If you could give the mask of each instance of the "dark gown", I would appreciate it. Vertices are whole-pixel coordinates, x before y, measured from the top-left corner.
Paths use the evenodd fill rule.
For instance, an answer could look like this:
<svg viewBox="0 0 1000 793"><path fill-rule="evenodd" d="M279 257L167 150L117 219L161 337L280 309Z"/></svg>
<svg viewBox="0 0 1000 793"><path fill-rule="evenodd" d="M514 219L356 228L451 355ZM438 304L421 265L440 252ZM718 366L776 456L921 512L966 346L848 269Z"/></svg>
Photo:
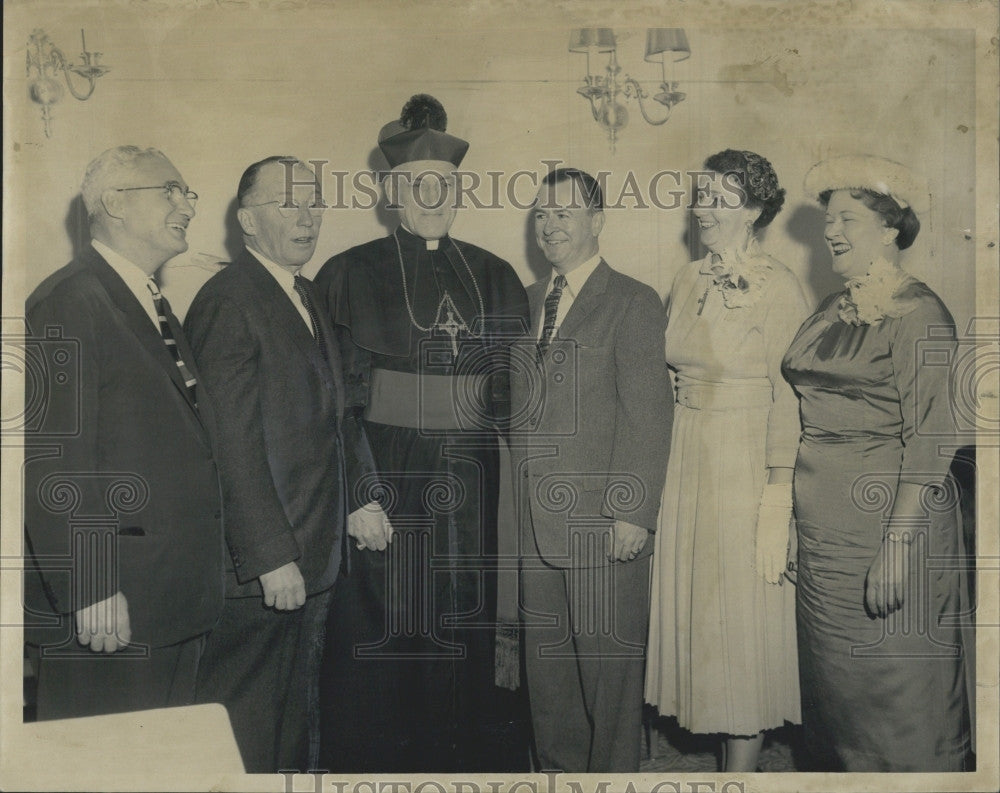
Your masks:
<svg viewBox="0 0 1000 793"><path fill-rule="evenodd" d="M385 553L351 547L348 569L342 569L331 606L321 681L321 726L320 767L335 772L441 772L495 770L497 727L493 714L496 603L498 440L509 405L507 344L527 328L528 312L524 289L510 265L484 250L444 237L435 251L400 227L396 232L405 265L405 286L394 236L370 242L335 256L315 278L335 322L349 328L353 346L347 353L349 401L356 405L354 420L363 420L378 471L380 495L397 534ZM445 293L452 298L453 317L468 326L455 335L420 330L432 326ZM441 415L461 415L454 428Z"/></svg>
<svg viewBox="0 0 1000 793"><path fill-rule="evenodd" d="M958 616L962 607L961 543L957 517L957 492L947 473L955 449L949 395L949 368L957 350L954 321L937 296L924 284L908 278L895 293L903 315L856 327L838 318L839 294L831 295L803 325L783 359L783 372L800 397L802 435L795 469L794 498L798 537L797 625L803 725L808 746L818 769L856 771L963 771L970 746L965 684L965 659ZM864 601L866 573L878 550L899 481L925 485L922 502L926 514L915 540L921 573L912 573L903 608L883 620L866 612Z"/></svg>

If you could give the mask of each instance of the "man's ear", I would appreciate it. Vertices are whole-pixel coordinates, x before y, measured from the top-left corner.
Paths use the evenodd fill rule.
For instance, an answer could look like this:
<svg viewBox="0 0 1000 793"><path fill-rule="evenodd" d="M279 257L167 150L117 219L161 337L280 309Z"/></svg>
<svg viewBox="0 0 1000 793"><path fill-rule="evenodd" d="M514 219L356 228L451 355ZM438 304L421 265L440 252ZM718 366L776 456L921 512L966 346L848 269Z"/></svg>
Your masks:
<svg viewBox="0 0 1000 793"><path fill-rule="evenodd" d="M603 211L599 210L593 213L591 217L591 233L596 238L599 236L603 228L605 221L605 216Z"/></svg>
<svg viewBox="0 0 1000 793"><path fill-rule="evenodd" d="M899 233L898 229L890 227L885 227L882 237L882 244L887 245L895 243Z"/></svg>
<svg viewBox="0 0 1000 793"><path fill-rule="evenodd" d="M124 197L121 192L109 189L104 191L101 195L101 202L105 211L110 217L122 219L124 212Z"/></svg>
<svg viewBox="0 0 1000 793"><path fill-rule="evenodd" d="M244 234L251 236L255 236L255 221L253 213L247 208L243 207L237 209L237 218Z"/></svg>

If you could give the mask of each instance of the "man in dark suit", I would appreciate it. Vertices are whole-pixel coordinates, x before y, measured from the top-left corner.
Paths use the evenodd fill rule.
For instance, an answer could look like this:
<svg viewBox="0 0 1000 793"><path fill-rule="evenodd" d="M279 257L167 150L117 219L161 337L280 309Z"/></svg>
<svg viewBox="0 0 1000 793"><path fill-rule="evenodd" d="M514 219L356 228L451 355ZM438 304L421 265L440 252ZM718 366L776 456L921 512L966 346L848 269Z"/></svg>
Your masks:
<svg viewBox="0 0 1000 793"><path fill-rule="evenodd" d="M533 325L527 346L538 367L517 367L512 383L512 413L519 421L513 453L520 502L522 599L524 613L526 671L538 767L569 772L638 772L639 763L643 672L648 613L649 562L665 473L672 416L670 386L663 354L664 313L655 290L610 268L599 254L598 238L604 224L602 190L592 177L576 169L558 169L545 176L533 210L536 239L554 271L527 289Z"/></svg>
<svg viewBox="0 0 1000 793"><path fill-rule="evenodd" d="M320 312L312 284L297 273L314 252L322 219L314 173L294 158L270 157L247 168L236 193L245 251L201 287L186 316L185 327L219 421L217 446L227 518L226 533L232 563L227 572L226 605L220 624L209 638L197 692L199 701L219 701L227 706L248 772L305 771L309 763L308 728L310 691L315 685L328 592L340 568L345 527L361 546L383 551L392 533L380 507L362 494L375 491L371 454L359 421L344 421L345 400L338 333Z"/></svg>
<svg viewBox="0 0 1000 793"><path fill-rule="evenodd" d="M192 356L178 324L151 277L165 261L187 249L186 232L197 198L171 162L157 150L123 145L105 152L89 164L81 187L93 241L74 260L46 280L28 299L29 355L52 377L45 391L34 391L28 379L25 465L25 530L32 567L26 573L27 641L39 644L37 718L65 718L192 703L205 633L216 623L223 604L223 552L219 482L210 442L213 415L202 397Z"/></svg>

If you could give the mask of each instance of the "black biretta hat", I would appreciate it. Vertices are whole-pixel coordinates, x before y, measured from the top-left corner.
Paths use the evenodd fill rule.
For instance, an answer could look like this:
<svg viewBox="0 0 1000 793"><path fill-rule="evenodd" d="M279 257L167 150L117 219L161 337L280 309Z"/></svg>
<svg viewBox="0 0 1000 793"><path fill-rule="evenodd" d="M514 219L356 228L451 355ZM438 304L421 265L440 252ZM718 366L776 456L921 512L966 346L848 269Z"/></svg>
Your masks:
<svg viewBox="0 0 1000 793"><path fill-rule="evenodd" d="M385 125L380 132L378 144L392 169L408 162L423 160L435 160L449 162L458 168L468 149L468 142L446 133L447 116L441 103L435 98L425 94L419 94L412 97L404 106L399 120Z"/></svg>

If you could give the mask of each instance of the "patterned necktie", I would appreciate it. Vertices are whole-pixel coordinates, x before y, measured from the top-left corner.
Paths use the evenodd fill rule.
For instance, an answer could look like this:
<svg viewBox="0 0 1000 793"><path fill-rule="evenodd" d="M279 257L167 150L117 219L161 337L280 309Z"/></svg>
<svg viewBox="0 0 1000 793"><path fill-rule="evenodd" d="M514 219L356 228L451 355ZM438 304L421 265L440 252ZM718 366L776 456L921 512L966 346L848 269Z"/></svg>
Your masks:
<svg viewBox="0 0 1000 793"><path fill-rule="evenodd" d="M299 275L294 275L294 288L300 299L310 319L315 340L325 361L328 361L326 345L321 326L319 322L317 313L306 284L306 279Z"/></svg>
<svg viewBox="0 0 1000 793"><path fill-rule="evenodd" d="M560 274L555 277L552 290L548 294L544 302L544 319L542 335L537 344L538 358L542 359L550 343L555 327L558 307L562 292L567 284L566 277Z"/></svg>
<svg viewBox="0 0 1000 793"><path fill-rule="evenodd" d="M169 304L160 292L154 281L150 278L146 283L152 295L157 316L161 335L175 362L188 390L191 401L197 408L196 391L197 381L183 360L167 318L170 312Z"/></svg>

